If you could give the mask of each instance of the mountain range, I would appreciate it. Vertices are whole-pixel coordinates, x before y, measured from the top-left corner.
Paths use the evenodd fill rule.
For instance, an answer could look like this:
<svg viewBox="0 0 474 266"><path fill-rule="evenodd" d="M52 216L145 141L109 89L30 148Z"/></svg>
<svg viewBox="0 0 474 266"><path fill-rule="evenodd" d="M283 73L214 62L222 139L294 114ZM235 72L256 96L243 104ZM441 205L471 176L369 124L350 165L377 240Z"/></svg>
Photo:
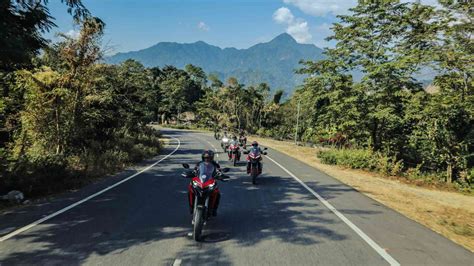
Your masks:
<svg viewBox="0 0 474 266"><path fill-rule="evenodd" d="M279 35L269 42L257 44L246 49L222 48L208 44L202 41L191 43L162 42L142 50L116 54L106 58L106 62L112 64L120 63L128 59L134 59L149 67L171 65L182 68L187 64L192 64L201 67L207 73L214 73L223 81L232 76L236 77L240 83L248 85L255 85L261 82L267 82L273 90L280 88L290 94L296 86L302 83L304 77L293 72L300 67L299 60L311 60L316 61L323 58L323 50L312 44L299 44L288 34L284 33Z"/></svg>

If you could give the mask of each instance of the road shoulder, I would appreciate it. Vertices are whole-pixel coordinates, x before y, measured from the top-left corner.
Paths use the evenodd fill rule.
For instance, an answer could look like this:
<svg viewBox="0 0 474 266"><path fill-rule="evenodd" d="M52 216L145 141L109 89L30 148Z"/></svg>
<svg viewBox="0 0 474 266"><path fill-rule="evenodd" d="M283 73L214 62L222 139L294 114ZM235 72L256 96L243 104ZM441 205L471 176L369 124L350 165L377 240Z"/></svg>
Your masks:
<svg viewBox="0 0 474 266"><path fill-rule="evenodd" d="M471 206L474 206L474 197L452 192L440 191L417 187L394 180L385 179L376 174L334 166L322 164L316 156L317 149L306 147L298 147L291 143L256 137L251 138L260 141L261 145L269 147L307 164L325 173L371 198L442 235L456 243L474 252L474 211Z"/></svg>

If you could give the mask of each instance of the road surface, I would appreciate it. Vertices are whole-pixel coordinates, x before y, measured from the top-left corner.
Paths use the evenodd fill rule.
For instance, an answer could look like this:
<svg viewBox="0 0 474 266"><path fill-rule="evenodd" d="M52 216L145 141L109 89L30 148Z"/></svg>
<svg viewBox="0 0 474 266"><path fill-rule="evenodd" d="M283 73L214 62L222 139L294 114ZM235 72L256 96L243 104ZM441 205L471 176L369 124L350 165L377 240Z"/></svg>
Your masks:
<svg viewBox="0 0 474 266"><path fill-rule="evenodd" d="M13 210L0 216L0 265L159 265L231 264L236 265L461 265L474 265L474 254L432 231L369 198L316 169L271 149L264 161L264 173L253 186L245 171L245 163L233 168L225 159L218 142L209 134L177 130L162 130L171 139L170 144L163 150L161 155L141 165L75 192L59 196L52 200ZM182 171L181 163L195 164L203 149L217 149L220 153L218 159L224 167L230 167L231 181L220 184L222 195L218 216L205 227L203 242L197 243L190 238L191 220L186 199L187 180L179 176Z"/></svg>

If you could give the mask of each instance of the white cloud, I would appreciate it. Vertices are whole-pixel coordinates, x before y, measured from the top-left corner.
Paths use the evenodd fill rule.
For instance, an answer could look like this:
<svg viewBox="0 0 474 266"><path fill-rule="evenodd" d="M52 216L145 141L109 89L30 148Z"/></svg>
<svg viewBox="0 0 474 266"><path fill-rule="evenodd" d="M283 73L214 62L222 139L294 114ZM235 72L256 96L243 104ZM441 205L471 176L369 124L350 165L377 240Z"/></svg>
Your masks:
<svg viewBox="0 0 474 266"><path fill-rule="evenodd" d="M316 16L323 16L329 13L336 14L343 14L347 13L349 8L356 6L358 0L341 0L337 1L333 0L282 0L287 4L291 4L297 7L305 13Z"/></svg>
<svg viewBox="0 0 474 266"><path fill-rule="evenodd" d="M204 22L202 21L198 23L197 28L202 31L209 31L210 29L210 27Z"/></svg>
<svg viewBox="0 0 474 266"><path fill-rule="evenodd" d="M281 7L275 11L273 15L273 19L278 23L283 24L288 24L293 22L294 18L293 14L292 13L289 9L285 7Z"/></svg>
<svg viewBox="0 0 474 266"><path fill-rule="evenodd" d="M302 43L308 43L312 39L312 35L310 34L309 29L308 23L304 20L300 18L295 18L291 11L285 7L281 7L274 12L273 17L274 21L280 24L286 25L286 32L292 36L297 42Z"/></svg>
<svg viewBox="0 0 474 266"><path fill-rule="evenodd" d="M287 33L294 37L297 42L302 43L307 43L312 39L312 35L310 34L308 24L306 21L301 20L290 24L287 29Z"/></svg>
<svg viewBox="0 0 474 266"><path fill-rule="evenodd" d="M69 31L65 33L65 35L70 37L76 39L79 37L80 33L80 32L73 29L69 30Z"/></svg>
<svg viewBox="0 0 474 266"><path fill-rule="evenodd" d="M338 15L341 14L348 14L349 10L348 9L357 5L358 0L283 0L284 3L293 5L299 8L303 12L310 15L319 16L324 16L328 14ZM421 0L422 4L430 5L439 6L437 0ZM417 0L402 0L402 2L414 2Z"/></svg>

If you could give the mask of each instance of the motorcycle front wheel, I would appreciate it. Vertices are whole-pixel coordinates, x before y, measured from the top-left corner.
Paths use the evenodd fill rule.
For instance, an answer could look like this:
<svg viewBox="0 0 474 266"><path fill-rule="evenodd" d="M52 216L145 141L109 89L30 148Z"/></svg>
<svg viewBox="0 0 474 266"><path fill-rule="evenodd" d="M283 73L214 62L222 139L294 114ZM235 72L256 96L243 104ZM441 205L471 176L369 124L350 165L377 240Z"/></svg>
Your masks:
<svg viewBox="0 0 474 266"><path fill-rule="evenodd" d="M256 179L258 175L257 170L256 171L254 167L251 172L252 180L252 184L256 185L254 184L256 184Z"/></svg>
<svg viewBox="0 0 474 266"><path fill-rule="evenodd" d="M193 234L193 238L195 241L199 241L201 238L202 231L204 222L204 209L202 208L197 208L195 213L194 222Z"/></svg>

